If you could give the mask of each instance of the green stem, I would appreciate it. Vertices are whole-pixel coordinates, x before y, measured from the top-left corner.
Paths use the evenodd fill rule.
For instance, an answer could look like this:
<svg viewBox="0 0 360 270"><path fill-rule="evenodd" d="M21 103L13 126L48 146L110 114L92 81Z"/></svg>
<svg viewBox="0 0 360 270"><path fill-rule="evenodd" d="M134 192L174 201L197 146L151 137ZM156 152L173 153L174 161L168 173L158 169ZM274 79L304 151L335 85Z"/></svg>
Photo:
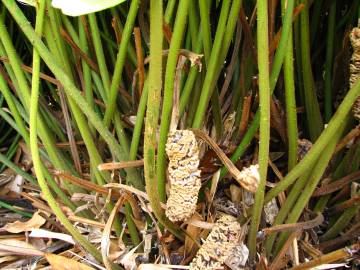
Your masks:
<svg viewBox="0 0 360 270"><path fill-rule="evenodd" d="M293 51L293 40L292 29L290 28L288 43L286 50L284 61L284 77L285 87L286 109L287 132L288 134L288 172L296 165L297 161L297 147L298 143L297 116L296 106L295 83L294 74ZM284 14L286 9L286 5L287 1L282 0L282 9Z"/></svg>
<svg viewBox="0 0 360 270"><path fill-rule="evenodd" d="M33 215L30 213L23 211L20 210L11 205L4 202L0 200L0 207L2 207L9 210L19 214L23 216L31 218Z"/></svg>
<svg viewBox="0 0 360 270"><path fill-rule="evenodd" d="M16 123L19 132L23 138L27 146L28 144L29 146L29 134L24 123L22 118L15 103L14 102L11 92L2 74L0 74L0 90L3 95L10 110Z"/></svg>
<svg viewBox="0 0 360 270"><path fill-rule="evenodd" d="M14 1L10 0L3 0L4 4L12 15L14 19L19 25L25 35L37 50L44 61L62 84L66 93L76 102L78 106L88 118L91 124L93 125L108 144L111 151L119 160L123 160L124 155L123 151L116 141L112 134L107 130L98 116L91 108L72 81L60 66L38 36L34 31L21 11Z"/></svg>
<svg viewBox="0 0 360 270"><path fill-rule="evenodd" d="M334 41L335 31L336 9L336 1L331 1L331 3L328 21L327 37L327 41L325 69L324 79L325 81L324 96L325 120L326 124L330 119L332 114L332 75L333 63Z"/></svg>
<svg viewBox="0 0 360 270"><path fill-rule="evenodd" d="M265 202L269 202L272 198L276 197L279 193L283 191L295 181L299 177L309 170L316 160L323 154L323 150L331 141L335 135L339 133L339 131L343 125L346 120L354 102L360 93L360 81L359 79L349 91L345 97L343 101L336 112L333 116L325 130L320 135L316 142L307 154L277 185L268 192L265 197Z"/></svg>
<svg viewBox="0 0 360 270"><path fill-rule="evenodd" d="M82 65L83 85L83 89L85 93L85 97L91 108L95 108L94 96L92 87L91 82L91 70L86 61L82 60ZM89 47L87 42L85 28L83 23L86 23L85 19L87 18L84 15L81 19L80 17L78 21L79 31L79 46L82 50L84 53L88 54L89 52ZM90 126L91 131L94 136L94 128Z"/></svg>
<svg viewBox="0 0 360 270"><path fill-rule="evenodd" d="M279 76L286 51L286 47L288 43L288 39L292 24L292 17L294 6L294 0L288 0L287 4L287 8L285 14L283 26L279 43L278 47L275 54L273 63L270 75L270 90L272 95L274 90ZM231 157L232 162L236 162L245 151L247 147L251 142L258 128L259 128L260 120L259 110L257 110L253 120L242 140ZM225 168L222 168L221 173L221 178L225 175L227 171Z"/></svg>
<svg viewBox="0 0 360 270"><path fill-rule="evenodd" d="M18 87L17 92L24 107L28 111L30 103L30 93L28 84L25 76L21 68L20 60L13 45L9 34L6 30L5 25L0 20L0 38L7 53L11 67L14 73ZM47 152L52 162L56 167L61 168L67 168L63 154L55 147L54 139L48 131L47 127L44 121L42 116L40 114L39 119L39 134L41 138ZM17 7L14 2L13 5ZM26 22L28 21L24 18Z"/></svg>
<svg viewBox="0 0 360 270"><path fill-rule="evenodd" d="M34 169L37 177L39 185L47 202L57 217L64 226L81 245L98 260L101 261L102 257L96 248L86 240L86 239L69 221L52 195L47 185L42 169L37 140L37 124L38 106L39 84L40 56L34 47L33 54L33 67L32 88L30 104L30 145L31 153L34 165ZM45 0L39 0L40 6L37 13L36 26L36 33L41 35L44 15L45 11Z"/></svg>
<svg viewBox="0 0 360 270"><path fill-rule="evenodd" d="M210 16L210 9L208 5L207 1L201 1L199 2L201 21L200 19L203 39L203 43L205 59L206 67L208 70L209 66L209 61L211 53L212 42L211 41ZM216 132L216 138L220 138L222 133L222 126L221 111L218 90L216 86L211 96L211 102L212 108L211 106L213 116L213 120ZM227 3L223 2L223 6ZM214 80L215 82L215 77ZM220 60L219 61L220 64Z"/></svg>
<svg viewBox="0 0 360 270"><path fill-rule="evenodd" d="M323 0L316 0L315 2L314 0L314 5L313 10L311 16L311 45L313 45L316 39L319 27L319 24L321 17L322 10Z"/></svg>
<svg viewBox="0 0 360 270"><path fill-rule="evenodd" d="M106 90L110 88L110 81L108 69L106 64L102 46L101 41L99 30L95 13L93 13L88 15L89 23L90 28L96 56L98 63L99 68L101 77L103 82L103 86L104 86Z"/></svg>
<svg viewBox="0 0 360 270"><path fill-rule="evenodd" d="M282 205L280 210L276 217L273 225L279 225L283 223L291 209L292 209L298 197L299 197L311 174L313 169L313 167L309 168L308 172L305 173L300 177L295 186L291 188L291 190L286 199L286 203ZM267 237L267 238L265 242L265 248L268 254L271 254L271 251L276 238L276 234L272 234Z"/></svg>
<svg viewBox="0 0 360 270"><path fill-rule="evenodd" d="M250 260L254 260L256 253L256 240L258 228L259 227L264 200L265 188L269 155L270 129L270 89L269 66L269 51L268 28L268 8L267 1L258 0L257 3L257 31L258 49L258 58L259 80L259 92L260 122L259 154L259 167L260 181L259 186L255 195L255 201L253 209L248 241Z"/></svg>
<svg viewBox="0 0 360 270"><path fill-rule="evenodd" d="M105 112L104 119L104 126L108 127L114 114L116 106L116 101L118 90L120 83L123 69L125 62L129 41L133 31L134 24L138 10L139 0L132 0L131 3L130 9L128 14L122 35L116 62L115 65L113 76L111 83L109 96Z"/></svg>
<svg viewBox="0 0 360 270"><path fill-rule="evenodd" d="M308 203L316 187L323 175L326 169L335 149L337 143L341 136L344 129L343 127L340 127L337 134L334 136L325 149L323 149L322 154L319 159L311 174L309 179L304 179L307 180L294 207L292 208L286 221L286 223L296 223L302 214L305 207ZM282 247L290 233L289 232L285 232L280 234L275 253L276 255ZM295 186L298 185L303 185L303 183L296 183ZM287 203L285 200L285 204Z"/></svg>
<svg viewBox="0 0 360 270"><path fill-rule="evenodd" d="M175 0L169 0L166 7L164 15L164 21L168 24L170 24L172 20L174 12L175 6L177 1Z"/></svg>
<svg viewBox="0 0 360 270"><path fill-rule="evenodd" d="M211 52L209 63L204 81L198 106L192 126L194 128L201 128L203 123L204 116L207 106L216 84L216 76L218 60L222 53L221 50L223 45L222 43L225 31L224 31L228 17L229 13L230 5L231 0L223 0L221 11L213 46Z"/></svg>
<svg viewBox="0 0 360 270"><path fill-rule="evenodd" d="M163 35L162 31L163 15L162 0L150 0L150 56L151 58L149 70L149 89L146 115L144 139L144 167L145 173L146 189L152 209L159 222L169 229L176 237L183 239L183 235L176 226L167 219L161 206L157 187L156 164L155 151L156 153L156 128L158 125L162 80L162 53Z"/></svg>
<svg viewBox="0 0 360 270"><path fill-rule="evenodd" d="M148 86L147 79L144 84L143 91L140 100L137 113L136 115L136 119L135 126L133 130L132 138L129 155L129 160L135 160L138 152L140 139L142 132L143 123L146 109L146 105L148 96L148 92L149 88Z"/></svg>
<svg viewBox="0 0 360 270"><path fill-rule="evenodd" d="M35 178L23 170L18 167L17 165L12 162L4 155L0 153L0 162L7 166L7 167L11 169L17 174L23 177L30 182L35 185L37 185L37 182Z"/></svg>
<svg viewBox="0 0 360 270"><path fill-rule="evenodd" d="M326 232L321 238L321 241L327 241L335 237L344 229L349 225L349 223L355 215L359 213L360 205L358 204L347 209L339 216L337 220Z"/></svg>
<svg viewBox="0 0 360 270"><path fill-rule="evenodd" d="M302 69L303 81L304 89L303 89L305 101L305 108L307 119L308 128L310 137L313 142L318 138L320 134L323 129L323 124L314 86L314 81L312 72L311 59L310 45L309 22L309 7L308 0L301 0L306 5L300 15L301 31L301 49Z"/></svg>
<svg viewBox="0 0 360 270"><path fill-rule="evenodd" d="M189 0L180 0L178 8L173 33L170 45L166 69L164 87L164 92L163 105L161 117L160 134L158 146L157 165L157 177L159 197L160 201L165 202L166 200L166 160L165 147L170 124L170 121L173 103L175 73L179 54L179 50L183 39L184 31L187 21L187 17L189 4Z"/></svg>

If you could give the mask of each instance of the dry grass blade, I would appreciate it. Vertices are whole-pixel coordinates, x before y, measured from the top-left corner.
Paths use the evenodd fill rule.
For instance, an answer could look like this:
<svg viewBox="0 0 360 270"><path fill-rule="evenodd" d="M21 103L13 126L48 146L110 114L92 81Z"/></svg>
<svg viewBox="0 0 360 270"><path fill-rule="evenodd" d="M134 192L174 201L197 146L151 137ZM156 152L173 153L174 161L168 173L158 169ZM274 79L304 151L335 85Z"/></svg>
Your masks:
<svg viewBox="0 0 360 270"><path fill-rule="evenodd" d="M75 245L75 242L71 236L67 234L61 233L57 233L50 231L42 229L32 229L31 234L30 232L29 237L42 238L56 239L61 240L70 244Z"/></svg>
<svg viewBox="0 0 360 270"><path fill-rule="evenodd" d="M298 232L293 232L289 237L282 248L273 261L270 265L269 268L269 270L274 270L281 269L284 263L287 263L285 262L284 261L285 255L289 248L292 244L294 240L298 237L300 233L297 231Z"/></svg>
<svg viewBox="0 0 360 270"><path fill-rule="evenodd" d="M128 161L116 162L112 162L100 164L99 163L98 168L100 171L109 170L122 169L136 167L142 167L144 164L144 160L136 160L132 161Z"/></svg>
<svg viewBox="0 0 360 270"><path fill-rule="evenodd" d="M108 258L108 253L110 246L110 239L111 229L116 215L118 211L118 210L124 202L124 198L119 198L119 199L112 210L104 229L102 234L101 247L101 252L104 264L107 270L112 270L112 266Z"/></svg>
<svg viewBox="0 0 360 270"><path fill-rule="evenodd" d="M16 254L20 255L31 256L43 256L44 254L43 252L37 249L30 244L23 241L16 240L10 239L2 239L4 240L0 240L0 256L12 255L16 255Z"/></svg>
<svg viewBox="0 0 360 270"><path fill-rule="evenodd" d="M251 92L246 96L244 97L243 106L243 110L241 116L240 124L239 129L239 134L241 138L244 135L248 124L250 112L252 99L252 94Z"/></svg>
<svg viewBox="0 0 360 270"><path fill-rule="evenodd" d="M286 231L290 231L305 230L313 228L317 226L318 226L324 222L324 218L322 214L318 213L316 217L313 219L309 221L296 223L277 225L269 228L265 228L261 231L266 235L267 235L271 233Z"/></svg>
<svg viewBox="0 0 360 270"><path fill-rule="evenodd" d="M55 85L59 86L61 85L59 81L56 79L50 76L40 72L40 78L45 80ZM33 73L32 68L23 64L21 64L21 68L25 71L31 74ZM7 57L1 56L0 59L0 61L7 63L9 63L9 59Z"/></svg>
<svg viewBox="0 0 360 270"><path fill-rule="evenodd" d="M65 122L66 129L68 140L69 138L69 143L72 157L77 171L80 175L82 175L82 171L81 166L79 154L76 144L74 135L71 124L70 116L68 108L66 101L66 98L62 88L59 88L58 94L59 93L61 107L63 114Z"/></svg>
<svg viewBox="0 0 360 270"><path fill-rule="evenodd" d="M240 172L232 162L221 149L209 136L202 131L197 129L189 129L194 132L195 135L203 140L215 151L218 156L230 173L239 183L242 187L252 193L255 193L258 187L258 182L254 181L253 182L251 177L246 179L241 177L241 173Z"/></svg>
<svg viewBox="0 0 360 270"><path fill-rule="evenodd" d="M94 270L94 268L79 262L72 259L67 258L63 256L47 253L49 254L45 254L45 257L48 261L52 268L52 269L57 270Z"/></svg>
<svg viewBox="0 0 360 270"><path fill-rule="evenodd" d="M326 213L331 215L339 213L343 211L348 208L352 207L359 204L360 202L360 195L357 195L352 198L334 206L326 210Z"/></svg>
<svg viewBox="0 0 360 270"><path fill-rule="evenodd" d="M109 194L109 190L108 189L101 186L95 184L89 181L73 176L63 171L56 170L52 172L54 175L62 178L63 179L70 181L70 182L78 185L86 189L97 192L101 194L107 195ZM120 194L115 192L116 193L111 193L111 196L114 198L119 198Z"/></svg>
<svg viewBox="0 0 360 270"><path fill-rule="evenodd" d="M73 49L75 53L76 54L80 55L85 62L96 72L99 73L99 68L96 63L93 62L76 44L65 30L61 28L60 31L60 33L65 40Z"/></svg>
<svg viewBox="0 0 360 270"><path fill-rule="evenodd" d="M141 264L138 268L138 270L161 270L178 269L190 269L190 267L188 266L175 265L157 264ZM216 268L213 269L216 270Z"/></svg>
<svg viewBox="0 0 360 270"><path fill-rule="evenodd" d="M316 197L326 195L341 189L346 185L360 178L360 171L356 171L356 172L350 174L342 178L327 185L317 188L312 195L312 197Z"/></svg>
<svg viewBox="0 0 360 270"><path fill-rule="evenodd" d="M336 250L336 251L329 253L314 259L308 262L303 263L297 266L290 268L290 270L302 270L309 269L326 264L327 264L341 260L344 261L348 259L350 259L354 257L354 255L360 251L360 242L357 243L351 246Z"/></svg>
<svg viewBox="0 0 360 270"><path fill-rule="evenodd" d="M360 126L358 125L347 134L338 144L335 149L335 153L337 153L343 149L345 147L352 141L358 137L359 135L360 137Z"/></svg>

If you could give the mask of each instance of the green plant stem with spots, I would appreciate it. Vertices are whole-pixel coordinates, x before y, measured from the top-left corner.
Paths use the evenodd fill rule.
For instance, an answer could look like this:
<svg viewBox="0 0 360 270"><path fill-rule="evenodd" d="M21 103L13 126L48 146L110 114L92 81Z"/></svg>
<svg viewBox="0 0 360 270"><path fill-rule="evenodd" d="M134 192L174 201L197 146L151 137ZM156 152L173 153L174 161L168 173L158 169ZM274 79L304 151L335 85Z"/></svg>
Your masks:
<svg viewBox="0 0 360 270"><path fill-rule="evenodd" d="M163 13L162 0L150 0L150 56L151 58L149 70L148 87L149 87L145 125L144 142L144 165L146 189L153 212L159 222L172 232L178 238L183 239L183 233L173 224L167 219L160 203L160 199L158 195L156 167L156 159L155 155L156 151L156 129L158 125L162 80L162 51L163 35L162 31L163 19Z"/></svg>
<svg viewBox="0 0 360 270"><path fill-rule="evenodd" d="M259 89L260 127L259 150L259 168L260 182L255 195L255 200L252 212L252 216L248 239L249 253L249 257L252 262L255 258L256 252L256 241L258 228L260 223L261 215L263 207L265 190L265 186L267 178L267 173L269 154L270 130L270 88L269 65L269 42L267 32L268 34L268 8L267 1L257 1L257 33L258 49L258 58L259 80Z"/></svg>

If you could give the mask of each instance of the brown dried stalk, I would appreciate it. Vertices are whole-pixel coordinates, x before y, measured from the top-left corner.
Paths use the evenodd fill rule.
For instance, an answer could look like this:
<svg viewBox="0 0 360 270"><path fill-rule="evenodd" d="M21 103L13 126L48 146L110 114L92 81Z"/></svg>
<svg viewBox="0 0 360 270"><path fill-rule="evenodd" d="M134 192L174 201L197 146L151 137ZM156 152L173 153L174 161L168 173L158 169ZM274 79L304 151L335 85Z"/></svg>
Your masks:
<svg viewBox="0 0 360 270"><path fill-rule="evenodd" d="M248 191L252 193L256 193L258 186L258 182L253 178L248 178L242 177L242 174L232 162L215 142L207 134L202 131L198 129L191 129L191 131L193 131L195 135L205 141L216 153L227 169L230 173L241 186Z"/></svg>
<svg viewBox="0 0 360 270"><path fill-rule="evenodd" d="M314 219L304 222L286 224L278 225L268 228L265 228L261 231L266 235L277 232L292 230L291 231L305 230L313 228L323 223L324 219L323 215L319 212L316 217Z"/></svg>
<svg viewBox="0 0 360 270"><path fill-rule="evenodd" d="M342 260L344 261L351 258L357 253L360 251L360 242L359 242L351 246L343 248L314 259L308 262L304 263L301 264L294 267L290 268L290 270L301 270L308 269L325 264L328 264L337 261Z"/></svg>
<svg viewBox="0 0 360 270"><path fill-rule="evenodd" d="M317 188L312 195L312 197L316 197L326 195L341 189L348 184L360 178L360 171L356 171L356 172L350 174L336 181L330 183L330 184Z"/></svg>
<svg viewBox="0 0 360 270"><path fill-rule="evenodd" d="M132 161L127 161L117 162L103 163L98 165L98 169L101 171L106 170L111 170L128 168L137 167L142 167L144 164L144 160L136 160Z"/></svg>

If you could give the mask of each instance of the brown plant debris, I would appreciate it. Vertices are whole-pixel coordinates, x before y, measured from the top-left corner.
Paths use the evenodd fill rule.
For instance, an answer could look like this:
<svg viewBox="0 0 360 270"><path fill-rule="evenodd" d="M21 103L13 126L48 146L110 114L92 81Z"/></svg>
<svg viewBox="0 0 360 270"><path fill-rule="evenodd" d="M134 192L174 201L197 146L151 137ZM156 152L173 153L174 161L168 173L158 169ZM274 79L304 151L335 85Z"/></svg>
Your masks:
<svg viewBox="0 0 360 270"><path fill-rule="evenodd" d="M189 130L175 130L170 132L166 146L166 152L169 158L168 172L171 185L169 197L166 206L166 215L172 222L184 221L191 217L195 211L199 190L201 186L200 170L198 170L199 162L199 148L194 133Z"/></svg>
<svg viewBox="0 0 360 270"><path fill-rule="evenodd" d="M358 27L354 27L356 28L353 28L350 34L350 39L353 50L353 53L351 57L350 65L349 70L350 68L350 77L349 81L351 89L355 83L360 76L360 28ZM358 97L353 106L352 112L353 111L354 118L360 121L360 97Z"/></svg>
<svg viewBox="0 0 360 270"><path fill-rule="evenodd" d="M310 150L313 144L310 141L306 139L299 139L298 142L298 150L297 148L298 154L298 161L302 160L305 156Z"/></svg>
<svg viewBox="0 0 360 270"><path fill-rule="evenodd" d="M214 269L219 268L232 257L239 257L238 252L239 240L241 232L241 227L235 217L226 214L222 214L216 222L214 226L203 245L199 250L196 256L190 264L190 269L195 270ZM247 257L245 260L239 260L242 261L246 261Z"/></svg>

